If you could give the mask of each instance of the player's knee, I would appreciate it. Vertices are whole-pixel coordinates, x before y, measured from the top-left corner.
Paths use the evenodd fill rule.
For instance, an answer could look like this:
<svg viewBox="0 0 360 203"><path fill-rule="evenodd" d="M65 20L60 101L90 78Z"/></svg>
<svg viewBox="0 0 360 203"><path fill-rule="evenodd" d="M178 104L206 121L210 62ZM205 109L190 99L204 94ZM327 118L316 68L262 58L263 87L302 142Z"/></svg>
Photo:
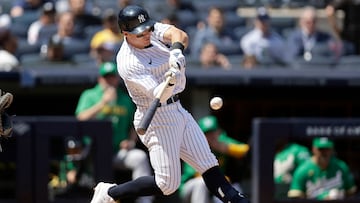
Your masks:
<svg viewBox="0 0 360 203"><path fill-rule="evenodd" d="M180 184L180 180L178 177L176 180L166 181L166 179L162 179L159 181L157 183L159 187L165 196L166 195L170 195L174 193L179 188Z"/></svg>

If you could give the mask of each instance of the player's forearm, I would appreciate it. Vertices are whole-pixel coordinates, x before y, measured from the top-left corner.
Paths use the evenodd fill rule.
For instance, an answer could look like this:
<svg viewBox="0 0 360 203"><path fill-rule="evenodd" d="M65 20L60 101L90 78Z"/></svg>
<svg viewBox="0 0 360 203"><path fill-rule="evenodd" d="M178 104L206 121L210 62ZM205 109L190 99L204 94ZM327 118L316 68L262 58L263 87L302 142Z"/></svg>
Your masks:
<svg viewBox="0 0 360 203"><path fill-rule="evenodd" d="M179 29L174 26L172 26L169 30L165 32L164 37L164 39L172 44L176 42L180 42L184 47L185 48L189 47L188 46L188 37L187 33L182 30Z"/></svg>
<svg viewBox="0 0 360 203"><path fill-rule="evenodd" d="M81 112L77 115L77 119L81 121L89 120L90 119L95 118L96 114L100 112L101 110L105 105L105 103L101 101L99 102L93 106L88 109Z"/></svg>

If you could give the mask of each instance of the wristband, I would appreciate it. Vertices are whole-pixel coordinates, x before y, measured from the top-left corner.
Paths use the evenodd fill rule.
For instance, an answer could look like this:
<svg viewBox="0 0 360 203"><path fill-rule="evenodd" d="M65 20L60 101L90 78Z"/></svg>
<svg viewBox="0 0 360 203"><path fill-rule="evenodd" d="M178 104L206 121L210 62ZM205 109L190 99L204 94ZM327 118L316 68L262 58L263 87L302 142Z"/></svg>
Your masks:
<svg viewBox="0 0 360 203"><path fill-rule="evenodd" d="M171 47L171 50L178 49L179 49L183 52L185 48L185 46L180 42L174 42Z"/></svg>

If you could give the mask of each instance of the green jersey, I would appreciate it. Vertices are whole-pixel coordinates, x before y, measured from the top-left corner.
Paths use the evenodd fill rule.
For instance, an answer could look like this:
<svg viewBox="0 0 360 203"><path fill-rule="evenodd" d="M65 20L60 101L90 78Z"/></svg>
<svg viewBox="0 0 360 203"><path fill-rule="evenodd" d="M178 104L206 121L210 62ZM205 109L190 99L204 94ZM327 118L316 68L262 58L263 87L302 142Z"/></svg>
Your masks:
<svg viewBox="0 0 360 203"><path fill-rule="evenodd" d="M291 182L293 171L294 173L295 168L305 161L309 159L311 156L311 154L308 148L304 146L294 143L290 143L286 145L284 149L277 153L276 154L274 160L274 177L275 183L283 183L288 184Z"/></svg>
<svg viewBox="0 0 360 203"><path fill-rule="evenodd" d="M128 94L121 89L117 88L117 97L116 101L110 104L105 105L101 111L96 115L96 119L103 120L107 119L112 122L113 132L113 146L114 152L117 152L119 148L119 143L127 138L129 134L130 129L132 125L133 116L135 111L135 106L132 101ZM77 115L81 112L93 106L99 102L102 98L104 92L100 85L96 85L95 87L85 90L81 95L75 113Z"/></svg>
<svg viewBox="0 0 360 203"><path fill-rule="evenodd" d="M304 196L308 199L316 199L320 200L331 199L343 199L345 196L345 194L350 194L356 192L356 186L354 182L354 179L348 167L345 162L334 157L332 157L328 166L327 169L323 170L311 159L307 161L298 167L295 171L288 195L290 197L299 197Z"/></svg>

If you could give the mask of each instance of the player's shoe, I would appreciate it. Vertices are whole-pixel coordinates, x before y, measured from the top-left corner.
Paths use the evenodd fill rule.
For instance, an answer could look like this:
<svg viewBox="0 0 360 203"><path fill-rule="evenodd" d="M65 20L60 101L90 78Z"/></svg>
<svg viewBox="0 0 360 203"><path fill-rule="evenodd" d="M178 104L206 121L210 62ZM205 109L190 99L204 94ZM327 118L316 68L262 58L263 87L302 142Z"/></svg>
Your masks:
<svg viewBox="0 0 360 203"><path fill-rule="evenodd" d="M113 198L108 195L108 189L111 187L115 186L117 184L113 184L101 182L97 184L97 185L94 189L94 193L93 197L91 201L91 203L117 203Z"/></svg>

